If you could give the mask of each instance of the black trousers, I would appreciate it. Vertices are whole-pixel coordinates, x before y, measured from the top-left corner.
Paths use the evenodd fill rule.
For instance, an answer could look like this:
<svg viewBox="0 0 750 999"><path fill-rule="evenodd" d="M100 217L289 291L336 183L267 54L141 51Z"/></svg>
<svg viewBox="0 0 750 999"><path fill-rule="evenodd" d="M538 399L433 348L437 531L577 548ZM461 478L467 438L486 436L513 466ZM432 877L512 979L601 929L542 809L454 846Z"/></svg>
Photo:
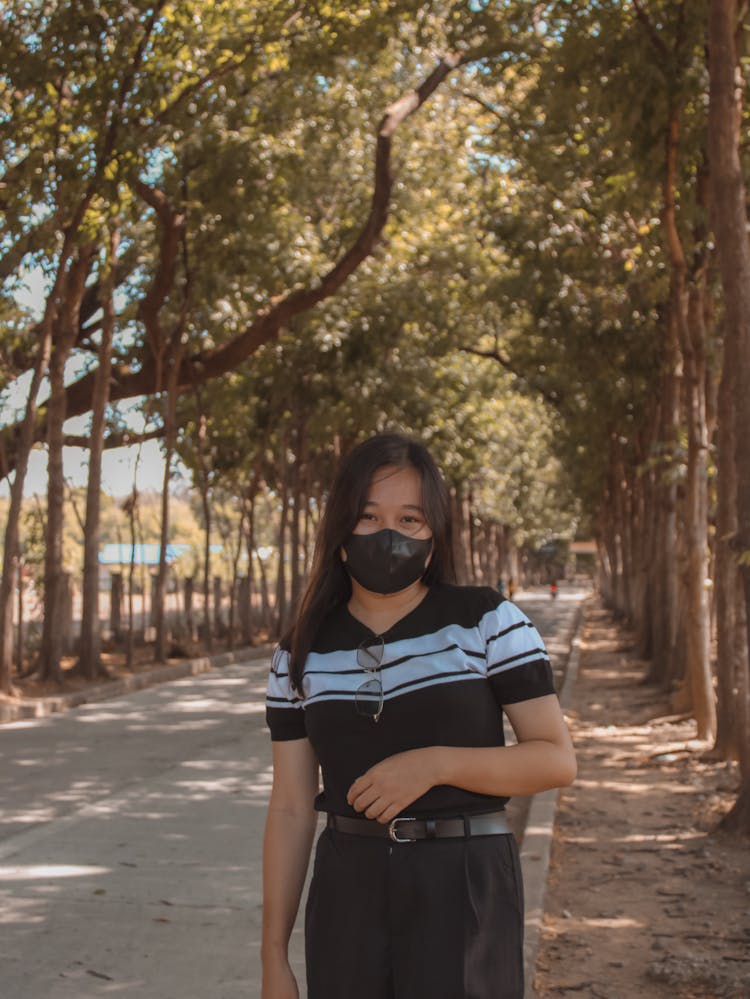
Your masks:
<svg viewBox="0 0 750 999"><path fill-rule="evenodd" d="M318 840L306 912L306 954L309 999L523 999L523 894L518 850L512 834L397 844L384 840L349 835L326 828Z"/></svg>

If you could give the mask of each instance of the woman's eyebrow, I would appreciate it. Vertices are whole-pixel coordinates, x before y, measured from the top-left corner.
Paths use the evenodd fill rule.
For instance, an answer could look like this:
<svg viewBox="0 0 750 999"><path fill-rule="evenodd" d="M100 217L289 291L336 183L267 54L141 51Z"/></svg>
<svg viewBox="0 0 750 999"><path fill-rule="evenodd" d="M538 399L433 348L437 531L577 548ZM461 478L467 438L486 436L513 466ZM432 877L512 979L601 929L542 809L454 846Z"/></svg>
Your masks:
<svg viewBox="0 0 750 999"><path fill-rule="evenodd" d="M408 504L402 504L400 508L405 509L415 510L423 514L423 509L420 505ZM369 500L365 502L364 507L378 507L380 504L375 501Z"/></svg>

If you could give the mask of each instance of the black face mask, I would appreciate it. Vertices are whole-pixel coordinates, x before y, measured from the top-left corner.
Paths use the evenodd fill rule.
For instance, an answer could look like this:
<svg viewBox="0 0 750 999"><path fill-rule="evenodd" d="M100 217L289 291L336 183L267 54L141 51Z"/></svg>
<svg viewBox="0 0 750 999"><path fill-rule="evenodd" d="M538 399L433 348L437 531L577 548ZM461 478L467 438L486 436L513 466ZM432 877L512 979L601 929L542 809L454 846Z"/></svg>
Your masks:
<svg viewBox="0 0 750 999"><path fill-rule="evenodd" d="M419 580L425 572L425 564L433 545L432 539L414 539L389 528L370 534L351 534L344 545L347 558L345 566L350 575L367 590L381 594L391 594L404 589Z"/></svg>

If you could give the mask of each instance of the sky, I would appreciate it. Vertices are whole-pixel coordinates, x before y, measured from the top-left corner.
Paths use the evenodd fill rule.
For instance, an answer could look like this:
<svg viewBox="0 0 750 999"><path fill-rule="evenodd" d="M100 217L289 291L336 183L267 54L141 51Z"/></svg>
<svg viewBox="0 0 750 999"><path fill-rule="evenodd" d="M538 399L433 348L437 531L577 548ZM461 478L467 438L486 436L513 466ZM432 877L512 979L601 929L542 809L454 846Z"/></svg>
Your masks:
<svg viewBox="0 0 750 999"><path fill-rule="evenodd" d="M102 491L120 498L132 491L137 447L117 448L105 452L102 465ZM143 446L138 467L137 488L141 491L161 491L164 461L157 441L148 441ZM30 457L24 488L24 495L45 494L47 486L47 464L46 451L36 447ZM66 447L64 451L64 475L71 486L86 486L88 471L88 453L85 449ZM8 497L9 491L7 479L0 482L0 496Z"/></svg>
<svg viewBox="0 0 750 999"><path fill-rule="evenodd" d="M138 447L130 446L105 451L102 466L102 490L112 496L124 496L132 490ZM158 440L143 443L138 463L137 488L142 491L161 491L164 464ZM27 373L16 380L0 396L0 427L21 418L26 404L31 373ZM47 486L47 462L45 449L37 446L31 454L24 489L25 495L45 494ZM88 450L67 446L64 450L64 474L71 486L86 486L88 472ZM36 316L41 317L45 292L43 279L39 273L29 272L26 278L26 290L17 293L18 302L29 308ZM137 412L138 399L117 407L128 418L137 433L143 429L143 419ZM89 431L89 415L66 420L65 433L84 434ZM74 381L82 369L82 361L74 361L66 367L66 382ZM10 488L6 479L0 482L0 496L8 496ZM46 380L40 390L40 403L48 396L49 389Z"/></svg>

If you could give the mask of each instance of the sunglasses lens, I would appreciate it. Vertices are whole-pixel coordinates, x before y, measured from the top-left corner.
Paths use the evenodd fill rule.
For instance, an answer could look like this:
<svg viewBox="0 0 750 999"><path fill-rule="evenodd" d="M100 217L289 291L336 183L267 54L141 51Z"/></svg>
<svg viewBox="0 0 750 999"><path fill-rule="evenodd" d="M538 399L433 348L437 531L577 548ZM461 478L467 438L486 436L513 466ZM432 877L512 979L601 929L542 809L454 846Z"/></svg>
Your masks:
<svg viewBox="0 0 750 999"><path fill-rule="evenodd" d="M357 649L357 662L359 667L368 673L376 674L361 684L357 689L355 696L355 704L357 712L363 716L378 720L383 709L383 689L381 679L378 675L384 654L384 640L379 636L359 645Z"/></svg>
<svg viewBox="0 0 750 999"><path fill-rule="evenodd" d="M374 670L379 667L383 657L383 651L384 647L382 641L369 645L360 645L357 650L357 662L361 669L368 670Z"/></svg>
<svg viewBox="0 0 750 999"><path fill-rule="evenodd" d="M383 694L382 685L379 678L374 678L365 682L357 689L355 699L356 709L361 715L372 718L378 718L382 710L383 702Z"/></svg>

